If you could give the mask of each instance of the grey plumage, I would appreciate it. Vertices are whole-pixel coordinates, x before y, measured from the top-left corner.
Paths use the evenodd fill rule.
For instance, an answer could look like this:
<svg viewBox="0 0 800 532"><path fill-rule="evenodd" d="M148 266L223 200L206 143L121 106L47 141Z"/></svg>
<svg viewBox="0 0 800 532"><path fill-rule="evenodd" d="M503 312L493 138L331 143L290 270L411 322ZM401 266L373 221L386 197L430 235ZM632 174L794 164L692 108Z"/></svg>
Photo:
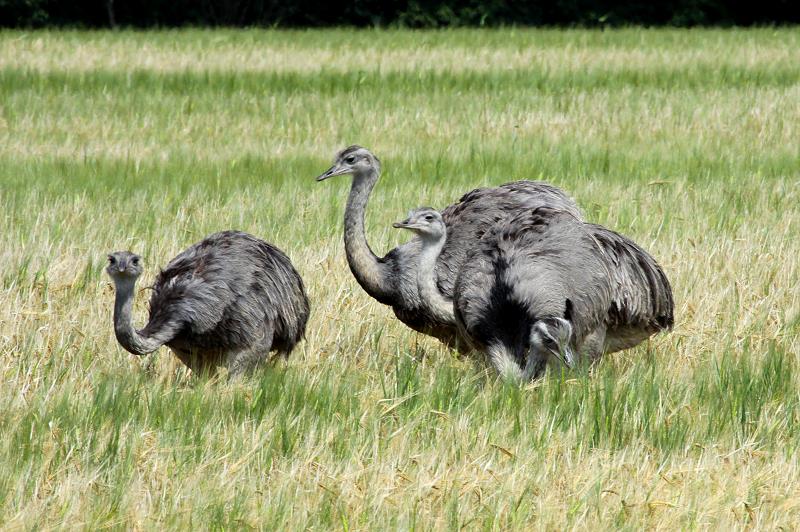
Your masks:
<svg viewBox="0 0 800 532"><path fill-rule="evenodd" d="M547 362L555 358L573 366L581 356L595 361L601 354L634 346L654 333L673 326L673 298L668 280L654 259L631 240L599 225L585 223L568 212L541 207L512 217L491 228L468 254L456 281L452 303L453 320L473 347L486 353L494 367L502 374L530 378L541 374ZM425 276L432 276L428 255L436 253L436 246L443 232L434 226L442 220L431 215L431 209L423 208L411 213L409 219L394 226L412 229L421 234L424 247L419 282L424 295ZM447 305L433 297L432 305L442 311Z"/></svg>
<svg viewBox="0 0 800 532"><path fill-rule="evenodd" d="M665 274L653 257L628 238L602 226L588 223L587 227L601 250L611 272L612 290L612 303L608 310L607 320L608 332L606 339L606 352L612 352L633 347L654 333L672 328L674 321L674 302L671 286Z"/></svg>
<svg viewBox="0 0 800 532"><path fill-rule="evenodd" d="M368 294L382 303L391 306L396 316L409 327L433 336L450 345L458 345L458 329L451 323L445 323L430 314L420 300L417 285L416 273L421 244L417 238L395 248L381 258L375 256L367 242L364 225L364 216L369 196L380 175L381 162L368 150L359 146L351 146L337 153L333 166L316 179L320 181L338 175L352 174L352 184L345 213L345 247L349 266L356 279ZM541 206L549 206L567 211L579 218L583 216L574 201L558 188L541 182L517 181L496 187L475 189L462 196L458 202L445 208L442 213L448 231L447 240L436 263L436 282L442 293L451 298L456 277L469 251L488 229L511 215Z"/></svg>
<svg viewBox="0 0 800 532"><path fill-rule="evenodd" d="M152 287L148 324L137 332L130 323L134 285L142 270L139 257L129 252L117 252L110 255L107 271L115 283L116 295L114 320L117 339L125 349L136 355L144 355L163 345L168 345L182 361L194 370L202 370L217 365L226 365L231 375L247 372L265 360L270 351L274 350L287 356L303 336L309 313L309 305L302 280L286 255L270 244L244 232L226 231L211 235L180 253L159 273Z"/></svg>

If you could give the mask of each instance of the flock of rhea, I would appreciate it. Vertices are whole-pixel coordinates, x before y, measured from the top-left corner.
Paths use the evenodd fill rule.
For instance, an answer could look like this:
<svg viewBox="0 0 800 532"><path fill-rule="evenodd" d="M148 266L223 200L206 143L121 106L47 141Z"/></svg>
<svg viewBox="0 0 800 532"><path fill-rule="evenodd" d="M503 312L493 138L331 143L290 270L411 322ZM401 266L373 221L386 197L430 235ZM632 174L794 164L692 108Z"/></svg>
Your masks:
<svg viewBox="0 0 800 532"><path fill-rule="evenodd" d="M585 222L579 207L562 190L541 182L519 181L492 188L475 189L441 212L423 206L393 226L413 231L417 236L379 259L368 245L363 222L369 196L380 176L380 162L368 149L353 145L337 154L334 165L316 180L349 174L353 177L345 213L344 236L347 259L354 277L369 295L392 308L401 322L462 351L479 350L502 377L527 380L541 376L549 365L570 367L597 360L602 354L632 347L673 324L673 299L670 284L656 261L633 241L602 226ZM267 360L272 350L287 356L303 336L310 308L301 277L283 252L246 232L226 231L211 235L175 257L156 278L150 300L149 322L139 331L132 324L133 289L142 269L140 257L128 251L110 253L107 271L115 285L114 329L118 342L131 353L142 356L166 344L192 371L205 371L224 364L231 377L249 372Z"/></svg>

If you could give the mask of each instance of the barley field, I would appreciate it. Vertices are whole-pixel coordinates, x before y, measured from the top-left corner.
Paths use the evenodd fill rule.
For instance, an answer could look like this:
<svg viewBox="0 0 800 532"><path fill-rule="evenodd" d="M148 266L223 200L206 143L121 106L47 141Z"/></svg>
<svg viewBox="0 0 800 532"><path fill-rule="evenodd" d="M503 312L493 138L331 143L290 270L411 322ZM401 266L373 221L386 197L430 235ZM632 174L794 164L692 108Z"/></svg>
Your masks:
<svg viewBox="0 0 800 532"><path fill-rule="evenodd" d="M800 518L800 31L786 30L612 30L304 31L0 32L0 523L4 529L340 529L344 530L683 529L794 529ZM410 236L390 226L417 205L444 207L472 188L526 178L545 180L567 189L589 218L634 238L658 259L672 282L676 299L675 330L628 351L607 356L592 370L554 374L522 387L502 383L481 366L406 328L360 289L346 266L341 224L350 178L314 183L338 149L357 142L380 156L384 172L366 213L369 240L379 255ZM251 232L286 250L305 280L313 309L305 340L289 358L241 381L192 376L164 349L143 362L118 347L112 330L113 289L103 270L107 252L127 248L142 254L145 266L135 311L140 324L146 319L147 286L167 260L206 234L231 227Z"/></svg>

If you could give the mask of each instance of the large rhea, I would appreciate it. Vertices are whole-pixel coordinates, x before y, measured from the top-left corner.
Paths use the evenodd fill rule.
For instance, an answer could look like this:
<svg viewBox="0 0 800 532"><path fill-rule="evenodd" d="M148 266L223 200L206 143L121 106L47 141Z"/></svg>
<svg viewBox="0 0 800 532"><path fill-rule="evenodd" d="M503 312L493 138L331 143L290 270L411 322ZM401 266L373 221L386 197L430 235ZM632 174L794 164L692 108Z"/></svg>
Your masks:
<svg viewBox="0 0 800 532"><path fill-rule="evenodd" d="M673 323L673 299L670 285L662 270L652 257L628 238L598 225L585 223L568 212L541 207L512 217L489 230L467 255L456 281L452 297L440 292L434 281L436 259L445 245L447 229L441 214L431 208L421 208L411 212L407 219L393 225L417 232L422 247L417 274L419 293L428 311L438 319L456 325L473 347L486 353L491 363L502 376L527 379L541 375L549 362L559 362L571 367L583 359L595 361L603 354L634 346L658 331L671 327Z"/></svg>
<svg viewBox="0 0 800 532"><path fill-rule="evenodd" d="M369 246L365 232L364 218L369 196L380 176L381 166L378 158L365 148L351 145L337 154L333 166L317 178L318 181L341 175L352 175L352 182L344 217L344 231L345 249L350 269L358 282L370 296L382 303L391 306L399 319L413 329L434 336L451 345L457 345L458 331L453 324L430 312L422 303L418 292L416 270L421 247L417 239L393 249L383 257L377 257ZM434 272L436 284L445 296L452 297L456 276L468 252L486 231L500 221L517 213L544 206L565 210L580 218L581 214L576 204L561 190L545 183L529 181L517 181L496 187L475 189L462 196L460 200L442 211L442 218L447 228L448 236L436 261Z"/></svg>
<svg viewBox="0 0 800 532"><path fill-rule="evenodd" d="M132 322L132 310L135 284L142 271L142 262L139 256L128 251L110 253L107 271L115 285L114 327L117 340L128 351L141 357L164 345L169 346L179 359L196 372L206 370L218 365L227 366L230 377L249 372L267 359L271 350L287 356L303 336L309 314L309 305L302 280L286 255L270 244L244 232L225 231L213 234L179 254L162 270L155 280L149 306L149 320L143 329L137 331Z"/></svg>

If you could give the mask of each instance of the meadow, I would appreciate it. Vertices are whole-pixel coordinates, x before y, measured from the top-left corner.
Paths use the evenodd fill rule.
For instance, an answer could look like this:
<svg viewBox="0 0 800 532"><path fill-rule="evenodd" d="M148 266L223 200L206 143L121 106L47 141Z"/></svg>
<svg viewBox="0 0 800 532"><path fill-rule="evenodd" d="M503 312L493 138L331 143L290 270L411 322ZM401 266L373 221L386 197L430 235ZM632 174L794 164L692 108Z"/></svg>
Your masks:
<svg viewBox="0 0 800 532"><path fill-rule="evenodd" d="M740 30L472 30L417 32L396 30L80 32L0 32L0 523L4 529L372 529L792 529L800 518L800 31L789 28ZM485 368L408 329L362 291L348 271L342 244L342 220L349 181L346 176L315 184L338 149L358 142L380 156L384 168L366 216L370 243L379 255L410 236L390 226L417 205L445 206L473 188L526 178L549 181L569 191L590 219L630 236L655 255L673 284L676 328L631 350L607 356L593 370L553 374L523 387L504 384ZM164 348L145 364L117 346L111 323L113 289L103 270L107 252L128 248L142 254L145 266L136 309L139 324L146 319L147 284L170 258L208 233L234 227L263 237L287 252L305 280L313 310L305 340L288 359L238 382L191 376Z"/></svg>

